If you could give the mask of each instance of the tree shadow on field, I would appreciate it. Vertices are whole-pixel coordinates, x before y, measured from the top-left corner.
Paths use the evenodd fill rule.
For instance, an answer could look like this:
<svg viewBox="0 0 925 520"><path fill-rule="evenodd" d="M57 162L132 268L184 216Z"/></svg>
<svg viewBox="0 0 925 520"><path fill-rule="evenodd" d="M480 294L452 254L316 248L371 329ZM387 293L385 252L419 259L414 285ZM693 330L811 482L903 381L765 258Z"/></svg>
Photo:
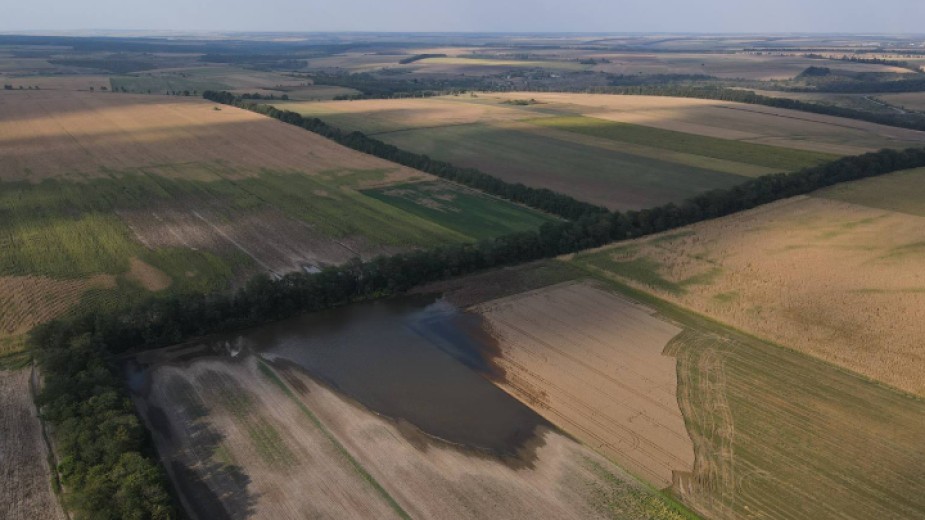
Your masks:
<svg viewBox="0 0 925 520"><path fill-rule="evenodd" d="M187 453L191 456L183 461L175 459L170 461L170 469L176 486L191 517L200 520L237 520L253 516L258 497L247 490L251 480L241 467L221 460L220 448L223 436L205 422L198 422L188 430L190 448Z"/></svg>
<svg viewBox="0 0 925 520"><path fill-rule="evenodd" d="M193 386L182 377L173 377L168 380L170 400L174 407L175 418L184 424L174 424L174 430L167 438L175 448L168 464L176 489L189 516L201 520L235 520L247 518L254 514L258 497L248 490L251 480L242 467L234 465L233 456L222 444L224 436L208 422L209 410L199 398Z"/></svg>

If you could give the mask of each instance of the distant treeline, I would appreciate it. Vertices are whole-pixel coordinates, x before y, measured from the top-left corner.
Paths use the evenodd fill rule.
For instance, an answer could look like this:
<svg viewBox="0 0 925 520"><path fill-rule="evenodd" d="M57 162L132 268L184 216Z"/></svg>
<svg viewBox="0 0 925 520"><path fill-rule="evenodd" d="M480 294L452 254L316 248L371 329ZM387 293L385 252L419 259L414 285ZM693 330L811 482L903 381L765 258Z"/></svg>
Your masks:
<svg viewBox="0 0 925 520"><path fill-rule="evenodd" d="M875 113L827 104L811 103L793 99L764 96L751 91L718 87L678 86L642 86L640 87L608 88L589 89L593 92L626 95L644 95L682 97L728 101L767 106L854 119L886 125L925 131L925 118L915 114L885 113Z"/></svg>
<svg viewBox="0 0 925 520"><path fill-rule="evenodd" d="M168 519L178 517L163 468L159 467L152 444L134 412L116 355L166 346L209 334L250 327L304 313L346 305L353 302L399 294L419 284L568 253L657 232L729 214L838 183L925 165L925 149L889 150L852 157L789 174L775 174L753 179L733 188L706 193L681 204L623 213L601 210L582 212L577 219L544 224L540 229L471 243L464 243L376 258L365 263L356 260L315 273L292 273L276 280L259 275L235 293L154 295L117 312L90 312L40 325L30 335L29 344L46 380L38 401L44 419L52 425L68 504L78 518L109 518ZM266 108L242 103L229 94L210 93L210 99L221 99L262 112ZM340 133L348 142L364 144L362 137ZM316 127L327 132L335 131L326 125Z"/></svg>
<svg viewBox="0 0 925 520"><path fill-rule="evenodd" d="M103 58L91 59L69 58L47 60L48 62L55 65L95 69L120 74L156 69L160 66L153 61L128 58Z"/></svg>
<svg viewBox="0 0 925 520"><path fill-rule="evenodd" d="M434 175L521 204L568 219L577 219L587 214L607 213L605 209L544 188L531 188L519 183L512 184L472 168L461 168L447 162L435 160L425 155L409 152L365 135L360 132L346 132L331 126L316 118L306 118L295 112L282 110L266 105L249 103L245 100L228 92L205 91L202 96L206 99L225 104L234 105L269 116L319 134L350 148Z"/></svg>
<svg viewBox="0 0 925 520"><path fill-rule="evenodd" d="M920 68L906 61L885 59L881 58L863 58L856 55L852 56L844 55L840 57L828 56L815 53L808 53L803 56L811 59L834 60L855 63L872 64L897 67L911 70L917 72L921 72Z"/></svg>
<svg viewBox="0 0 925 520"><path fill-rule="evenodd" d="M903 74L912 78L906 79L898 79L886 80L876 77L877 73L859 73L852 79L836 81L829 81L805 87L790 87L783 90L793 92L820 92L843 93L896 93L925 91L925 77L921 74Z"/></svg>
<svg viewBox="0 0 925 520"><path fill-rule="evenodd" d="M447 57L447 54L419 54L399 60L399 64L409 64L418 61L430 58L438 58Z"/></svg>

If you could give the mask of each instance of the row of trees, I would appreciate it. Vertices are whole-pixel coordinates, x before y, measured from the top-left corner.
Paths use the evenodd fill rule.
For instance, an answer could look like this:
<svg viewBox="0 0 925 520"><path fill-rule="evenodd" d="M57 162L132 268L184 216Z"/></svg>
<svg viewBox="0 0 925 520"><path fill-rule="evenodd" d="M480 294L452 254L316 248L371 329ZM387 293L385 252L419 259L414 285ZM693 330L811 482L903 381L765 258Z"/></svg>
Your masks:
<svg viewBox="0 0 925 520"><path fill-rule="evenodd" d="M303 313L400 293L418 284L586 249L617 240L637 237L728 214L837 183L925 165L925 149L903 151L884 151L843 159L795 173L771 175L754 179L734 188L706 193L681 204L623 213L595 208L569 220L544 224L540 229L482 241L409 252L364 262L356 260L315 273L293 273L277 279L259 275L235 293L152 296L117 312L89 312L36 327L29 339L30 345L47 381L38 401L44 417L53 427L69 506L82 518L168 519L177 517L163 469L158 466L152 445L134 413L115 356L126 352L169 345L203 335L253 326ZM324 125L316 128L343 138L346 142L366 146L365 141ZM214 92L211 96L260 111L266 109ZM272 112L285 120L282 112Z"/></svg>
<svg viewBox="0 0 925 520"><path fill-rule="evenodd" d="M509 183L475 169L457 167L447 162L435 160L425 155L412 153L370 137L360 132L346 132L331 126L316 118L306 118L295 112L283 110L267 105L251 103L228 92L205 91L203 98L225 104L234 105L266 115L319 134L348 147L461 184L568 219L577 219L587 214L606 213L605 208L579 201L571 197L546 189L531 188L519 183Z"/></svg>
<svg viewBox="0 0 925 520"><path fill-rule="evenodd" d="M757 94L752 91L709 86L705 87L676 85L678 86L648 86L592 89L592 92L627 95L644 95L682 97L728 101L759 105L855 119L886 125L925 131L925 118L915 114L885 113L870 112L832 105L806 102L794 99L771 97ZM925 91L925 81L920 89Z"/></svg>

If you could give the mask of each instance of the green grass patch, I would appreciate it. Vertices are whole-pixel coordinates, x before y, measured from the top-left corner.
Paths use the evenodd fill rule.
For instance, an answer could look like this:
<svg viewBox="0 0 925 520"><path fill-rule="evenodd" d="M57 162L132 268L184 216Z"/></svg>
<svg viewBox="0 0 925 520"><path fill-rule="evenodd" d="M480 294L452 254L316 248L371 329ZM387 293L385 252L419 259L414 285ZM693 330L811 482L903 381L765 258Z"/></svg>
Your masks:
<svg viewBox="0 0 925 520"><path fill-rule="evenodd" d="M589 488L591 504L600 513L615 520L620 519L640 518L663 520L699 520L698 516L671 498L656 490L648 488L613 474L596 461L585 458L584 465L601 480L589 482Z"/></svg>
<svg viewBox="0 0 925 520"><path fill-rule="evenodd" d="M916 169L903 171L847 183L843 183L815 192L815 196L857 204L873 208L895 211L920 216L925 216L925 168Z"/></svg>
<svg viewBox="0 0 925 520"><path fill-rule="evenodd" d="M555 220L551 216L470 190L440 181L434 182L411 183L364 191L366 195L466 236L474 240L494 237L517 232L534 230L543 224Z"/></svg>
<svg viewBox="0 0 925 520"><path fill-rule="evenodd" d="M611 140L720 159L734 161L786 171L793 171L834 160L837 156L823 153L723 139L626 123L610 121L586 116L563 116L528 120L533 124Z"/></svg>
<svg viewBox="0 0 925 520"><path fill-rule="evenodd" d="M31 365L32 361L31 353L22 350L5 354L0 354L0 370L14 371L23 369ZM0 353L4 350L0 349Z"/></svg>
<svg viewBox="0 0 925 520"><path fill-rule="evenodd" d="M616 248L590 253L576 255L574 261L579 264L587 265L605 272L614 274L626 279L630 279L657 290L678 296L684 294L691 285L709 285L722 272L720 267L714 267L679 281L668 280L661 274L662 264L645 256L636 256L625 259L615 258L620 254L627 256L634 254L635 248L630 246Z"/></svg>

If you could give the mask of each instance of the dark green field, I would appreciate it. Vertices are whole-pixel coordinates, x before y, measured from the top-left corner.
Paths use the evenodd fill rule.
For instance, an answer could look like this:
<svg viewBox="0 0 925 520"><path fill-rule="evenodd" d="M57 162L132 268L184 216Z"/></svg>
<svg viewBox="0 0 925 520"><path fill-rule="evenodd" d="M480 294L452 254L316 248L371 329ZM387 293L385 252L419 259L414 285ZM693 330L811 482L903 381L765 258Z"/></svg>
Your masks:
<svg viewBox="0 0 925 520"><path fill-rule="evenodd" d="M622 142L653 147L678 152L734 161L787 171L795 170L834 160L836 156L823 153L716 138L583 116L566 116L564 117L542 118L530 120L531 124Z"/></svg>
<svg viewBox="0 0 925 520"><path fill-rule="evenodd" d="M413 183L363 191L366 195L389 204L411 214L416 215L476 240L535 229L554 218L529 209L505 202L477 192L455 186L445 182L435 182Z"/></svg>

